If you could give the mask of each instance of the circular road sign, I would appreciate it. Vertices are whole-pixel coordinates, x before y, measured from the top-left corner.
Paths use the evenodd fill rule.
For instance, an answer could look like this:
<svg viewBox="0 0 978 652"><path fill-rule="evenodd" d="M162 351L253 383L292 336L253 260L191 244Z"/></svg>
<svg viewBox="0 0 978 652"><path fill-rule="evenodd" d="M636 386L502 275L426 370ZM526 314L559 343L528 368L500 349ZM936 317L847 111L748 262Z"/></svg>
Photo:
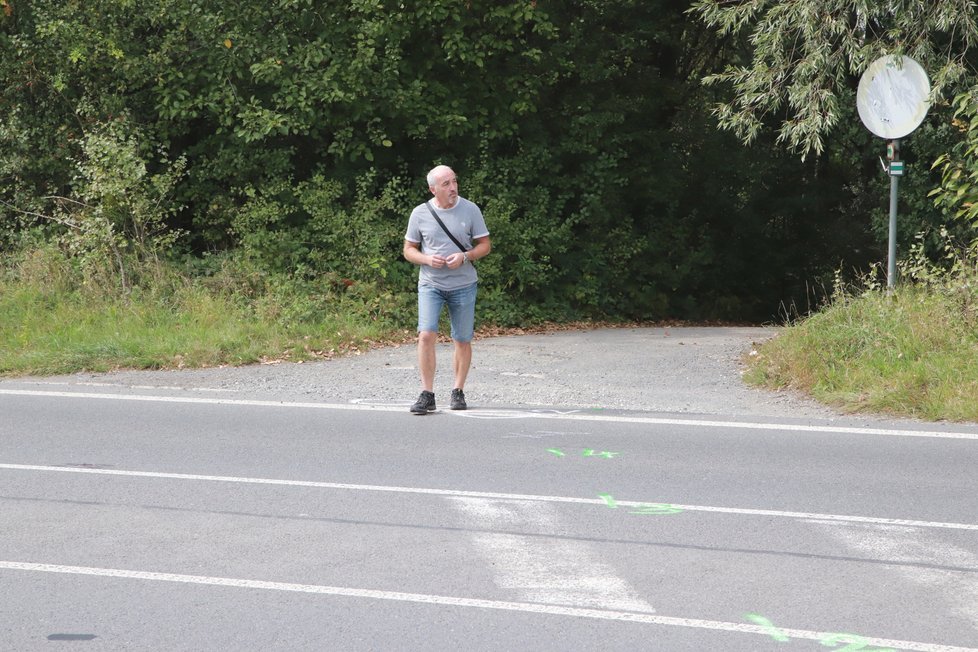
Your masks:
<svg viewBox="0 0 978 652"><path fill-rule="evenodd" d="M887 139L898 139L908 135L921 124L929 108L930 84L926 73L917 62L906 56L888 55L875 60L862 75L857 92L857 109L863 123L874 135Z"/></svg>

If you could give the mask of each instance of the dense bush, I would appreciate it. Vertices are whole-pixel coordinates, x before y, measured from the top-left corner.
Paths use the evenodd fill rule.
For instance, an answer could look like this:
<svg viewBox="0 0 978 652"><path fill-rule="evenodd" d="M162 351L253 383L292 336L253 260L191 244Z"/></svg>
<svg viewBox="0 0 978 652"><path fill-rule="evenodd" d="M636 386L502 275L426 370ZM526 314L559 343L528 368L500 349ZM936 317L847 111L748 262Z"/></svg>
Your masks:
<svg viewBox="0 0 978 652"><path fill-rule="evenodd" d="M708 70L742 55L739 41L713 38L679 0L528 0L517 2L434 0L275 0L259 4L230 0L4 0L0 17L0 245L12 249L39 235L58 243L103 284L130 292L154 256L183 261L205 277L221 266L265 283L272 277L298 291L323 287L396 322L407 318L416 271L399 257L408 211L427 196L423 176L435 163L450 163L461 177L462 193L482 205L494 239L494 254L480 263L484 317L502 324L577 317L770 319L784 303L805 302L810 283L846 262L856 267L879 258L884 244L871 232L872 202L885 205L885 188L857 180L876 166L869 135L849 133L817 160L798 161L762 133L750 150L715 128L709 107L719 98L698 81ZM913 223L940 213L922 201Z"/></svg>

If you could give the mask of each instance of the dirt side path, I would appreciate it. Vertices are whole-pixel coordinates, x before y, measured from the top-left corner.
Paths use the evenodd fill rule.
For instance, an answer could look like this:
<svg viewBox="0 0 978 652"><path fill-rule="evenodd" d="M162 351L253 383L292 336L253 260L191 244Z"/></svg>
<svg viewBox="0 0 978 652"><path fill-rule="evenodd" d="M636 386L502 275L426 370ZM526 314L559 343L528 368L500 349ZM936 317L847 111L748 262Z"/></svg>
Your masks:
<svg viewBox="0 0 978 652"><path fill-rule="evenodd" d="M474 341L473 364L465 390L472 407L533 407L602 408L660 412L753 417L768 415L804 418L833 418L839 413L797 395L749 388L741 381L742 361L754 344L775 336L777 328L745 327L650 327L646 328L616 328L488 338ZM63 384L90 387L180 390L206 395L295 401L412 403L419 390L415 346L403 344L327 361L275 364L198 370L119 372L9 381ZM452 383L450 344L438 345L438 370L435 389L438 402L446 404Z"/></svg>

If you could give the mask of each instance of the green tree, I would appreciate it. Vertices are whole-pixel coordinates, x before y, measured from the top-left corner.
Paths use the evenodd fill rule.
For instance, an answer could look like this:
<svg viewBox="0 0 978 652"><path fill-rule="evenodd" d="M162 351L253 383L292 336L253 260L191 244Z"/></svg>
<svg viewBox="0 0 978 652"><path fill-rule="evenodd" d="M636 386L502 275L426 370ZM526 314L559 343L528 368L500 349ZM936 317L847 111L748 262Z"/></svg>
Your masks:
<svg viewBox="0 0 978 652"><path fill-rule="evenodd" d="M372 166L396 168L405 161L423 160L425 166L444 142L458 141L457 150L480 140L508 137L518 130L520 116L530 110L543 79L526 69L540 57L540 48L527 40L547 41L548 27L531 1L506 5L429 1L357 0L323 5L309 0L280 0L261 4L208 0L54 2L40 0L16 5L15 20L4 24L1 105L5 110L3 170L24 183L25 196L41 196L37 183L64 189L73 173L63 154L77 152L86 132L125 113L141 128L146 155L159 148L187 158L188 176L181 190L200 235L217 242L225 238L228 224L245 188L291 177L301 181L324 171L351 180Z"/></svg>
<svg viewBox="0 0 978 652"><path fill-rule="evenodd" d="M844 114L839 104L858 77L874 59L887 54L906 54L929 69L936 98L973 76L973 57L970 48L978 37L978 25L971 0L909 0L893 4L865 0L697 0L689 9L723 36L738 38L744 47L744 63L730 62L723 71L706 77L706 83L730 85L734 99L717 105L716 111L721 127L732 130L747 143L754 139L769 119L776 122L779 140L804 155L824 151L824 139Z"/></svg>
<svg viewBox="0 0 978 652"><path fill-rule="evenodd" d="M285 274L304 283L322 280L364 295L401 296L410 292L414 269L398 258L406 213L427 194L423 174L436 163L450 163L461 176L463 192L484 206L496 244L494 255L479 264L486 314L497 322L588 316L770 318L782 303L804 298L806 282L845 259L866 257L867 201L875 187L853 183L853 168L872 170L871 141L863 132L840 130L842 144L815 160L797 161L766 134L755 136L753 149L738 148L735 134L715 130L708 108L721 99L721 88L698 83L707 72L744 56L740 39L720 39L679 0L530 0L502 3L485 0L347 0L330 3L282 0L256 5L234 0L21 1L0 18L0 218L0 238L12 242L29 228L62 237L73 227L51 219L72 202L82 202L113 228L91 229L107 241L84 251L127 251L139 232L166 244L174 232L187 232L176 254L222 252L256 277ZM109 166L121 165L114 185Z"/></svg>
<svg viewBox="0 0 978 652"><path fill-rule="evenodd" d="M721 40L740 50L719 72L705 77L706 84L726 90L725 99L713 107L720 126L749 144L763 133L776 132L778 142L804 158L813 153L837 162L848 161L851 178L844 193L853 195L853 217L868 213L877 242L885 240L888 221L879 198L873 208L873 197L885 197L885 177L875 171L878 151L866 149L866 139L853 132L852 124L859 125L853 110L858 79L872 61L886 54L904 54L916 59L928 71L932 84L932 107L927 121L912 135L912 146L903 148L909 174L902 180L898 244L907 245L920 233L924 251L935 257L943 251L942 232L947 228L943 210L956 202L960 186L955 183L965 162L959 158L945 173L945 187L937 193L937 209L926 197L939 178L927 172L934 160L951 164L948 152L967 153L968 144L960 144L965 133L953 126L946 99L976 85L974 44L978 32L973 3L961 0L913 0L897 3L878 3L859 0L778 0L734 2L699 0L689 10L717 32ZM965 123L969 109L961 107L957 113Z"/></svg>

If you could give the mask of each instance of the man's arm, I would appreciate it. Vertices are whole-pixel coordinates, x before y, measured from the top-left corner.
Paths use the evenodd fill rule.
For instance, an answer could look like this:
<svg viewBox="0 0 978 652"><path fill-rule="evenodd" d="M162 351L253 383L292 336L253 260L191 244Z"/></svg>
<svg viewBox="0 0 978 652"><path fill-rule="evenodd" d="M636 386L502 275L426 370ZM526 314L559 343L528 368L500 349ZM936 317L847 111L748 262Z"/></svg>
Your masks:
<svg viewBox="0 0 978 652"><path fill-rule="evenodd" d="M464 264L466 256L470 263L491 253L491 243L488 236L473 239L474 247L463 255L461 252L444 257L437 255L428 255L421 252L419 243L415 243L407 240L404 241L403 255L406 260L417 265L426 265L437 268L446 266L450 269L454 269Z"/></svg>
<svg viewBox="0 0 978 652"><path fill-rule="evenodd" d="M474 246L464 254L460 252L452 254L445 258L445 263L449 269L455 269L463 265L466 259L471 262L484 257L491 251L491 244L488 236L473 239Z"/></svg>
<svg viewBox="0 0 978 652"><path fill-rule="evenodd" d="M438 268L442 267L446 265L446 258L438 255L428 255L423 253L420 248L420 243L415 243L408 240L404 240L403 254L404 258L415 265L427 265L431 267Z"/></svg>
<svg viewBox="0 0 978 652"><path fill-rule="evenodd" d="M491 249L491 245L490 238L487 236L473 239L474 244L473 248L467 252L468 260L471 262L484 257L490 253Z"/></svg>

